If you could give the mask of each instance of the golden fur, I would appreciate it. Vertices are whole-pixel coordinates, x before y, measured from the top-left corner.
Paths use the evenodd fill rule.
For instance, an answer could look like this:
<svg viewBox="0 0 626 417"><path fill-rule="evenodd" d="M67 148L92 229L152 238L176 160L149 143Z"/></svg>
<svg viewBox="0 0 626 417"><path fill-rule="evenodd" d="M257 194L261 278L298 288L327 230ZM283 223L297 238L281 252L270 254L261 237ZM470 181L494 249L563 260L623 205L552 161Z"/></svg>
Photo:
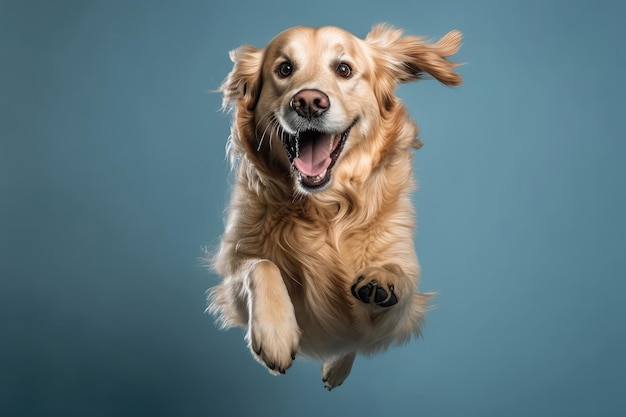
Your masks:
<svg viewBox="0 0 626 417"><path fill-rule="evenodd" d="M224 280L209 292L209 311L216 315L222 327L242 326L247 329L246 339L255 358L273 373L284 373L298 354L322 360L322 381L328 389L340 385L348 375L356 354L371 354L398 343L405 343L418 333L430 295L417 292L420 271L413 243L415 216L410 197L415 184L412 174L412 151L420 146L417 127L394 92L399 83L415 81L425 72L446 85L460 85L462 80L446 57L458 52L462 34L454 30L433 44L385 25L378 25L362 40L337 27L296 27L279 34L263 49L245 45L231 52L234 67L222 85L225 107L235 110L228 150L236 174L222 242L213 260L214 269ZM305 146L303 137L307 128L329 142L337 163L318 176L296 169L282 142L294 137L295 157ZM322 99L323 116L302 116L293 101L304 90ZM366 284L373 291L382 287L385 300L370 298ZM322 178L330 179L325 186L316 186ZM348 132L341 150L336 144Z"/></svg>

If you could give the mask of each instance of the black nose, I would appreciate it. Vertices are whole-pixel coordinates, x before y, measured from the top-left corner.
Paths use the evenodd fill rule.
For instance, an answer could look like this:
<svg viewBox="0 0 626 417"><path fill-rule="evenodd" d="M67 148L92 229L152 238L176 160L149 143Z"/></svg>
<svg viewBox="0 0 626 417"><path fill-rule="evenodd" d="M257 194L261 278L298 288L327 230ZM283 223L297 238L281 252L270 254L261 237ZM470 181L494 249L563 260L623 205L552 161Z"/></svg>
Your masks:
<svg viewBox="0 0 626 417"><path fill-rule="evenodd" d="M329 97L324 93L318 90L312 89L305 89L294 95L290 103L291 108L297 112L301 116L310 120L320 116L330 107Z"/></svg>

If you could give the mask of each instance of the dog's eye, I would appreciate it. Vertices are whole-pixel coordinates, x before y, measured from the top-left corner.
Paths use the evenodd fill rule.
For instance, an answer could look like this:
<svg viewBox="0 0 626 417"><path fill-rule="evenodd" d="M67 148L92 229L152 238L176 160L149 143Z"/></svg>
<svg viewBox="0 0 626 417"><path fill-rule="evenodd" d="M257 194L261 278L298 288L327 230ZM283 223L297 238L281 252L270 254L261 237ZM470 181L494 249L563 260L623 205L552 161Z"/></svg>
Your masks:
<svg viewBox="0 0 626 417"><path fill-rule="evenodd" d="M337 67L336 70L337 74L345 78L349 78L352 74L352 70L351 68L348 64L344 63L340 63Z"/></svg>
<svg viewBox="0 0 626 417"><path fill-rule="evenodd" d="M293 66L290 62L286 61L279 65L278 70L277 68L277 73L281 78L285 78L290 76L292 74L293 70Z"/></svg>

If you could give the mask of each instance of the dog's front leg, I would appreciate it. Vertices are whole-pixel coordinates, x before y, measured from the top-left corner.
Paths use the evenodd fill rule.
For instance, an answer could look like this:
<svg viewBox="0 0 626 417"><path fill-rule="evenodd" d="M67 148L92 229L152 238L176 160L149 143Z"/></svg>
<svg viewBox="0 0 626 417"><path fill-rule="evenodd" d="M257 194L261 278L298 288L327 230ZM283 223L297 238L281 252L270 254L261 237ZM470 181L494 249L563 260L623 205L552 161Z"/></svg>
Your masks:
<svg viewBox="0 0 626 417"><path fill-rule="evenodd" d="M408 276L398 264L390 263L380 266L372 266L364 268L357 273L357 277L350 289L352 294L359 302L354 307L367 314L360 315L360 327L370 342L378 339L379 343L370 343L366 350L372 352L385 347L394 342L401 343L408 341L413 335L418 335L420 331L419 327L425 313L428 309L428 301L432 294L418 293L416 286L417 275ZM413 274L418 274L417 266Z"/></svg>
<svg viewBox="0 0 626 417"><path fill-rule="evenodd" d="M353 296L363 303L384 308L392 307L398 303L406 292L411 289L402 269L396 264L391 263L380 266L367 267L361 270L357 275L357 279L351 287L351 292Z"/></svg>
<svg viewBox="0 0 626 417"><path fill-rule="evenodd" d="M274 374L283 373L291 366L299 346L300 332L296 319L293 305L279 269L273 262L266 260L251 261L249 272L246 277L246 287L249 319L248 324L248 331L246 337L248 344L256 359L263 364Z"/></svg>

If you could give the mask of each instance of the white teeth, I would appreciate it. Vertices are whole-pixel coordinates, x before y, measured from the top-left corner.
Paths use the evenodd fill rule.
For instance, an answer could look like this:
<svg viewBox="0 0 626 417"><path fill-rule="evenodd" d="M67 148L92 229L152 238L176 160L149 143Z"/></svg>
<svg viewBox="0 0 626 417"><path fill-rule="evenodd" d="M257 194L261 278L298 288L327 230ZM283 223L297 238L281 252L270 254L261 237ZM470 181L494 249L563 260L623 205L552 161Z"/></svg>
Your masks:
<svg viewBox="0 0 626 417"><path fill-rule="evenodd" d="M295 157L299 157L299 131L298 131L295 137L296 153Z"/></svg>
<svg viewBox="0 0 626 417"><path fill-rule="evenodd" d="M313 183L317 183L322 182L325 178L328 170L324 170L321 174L314 176L306 176L307 180Z"/></svg>

